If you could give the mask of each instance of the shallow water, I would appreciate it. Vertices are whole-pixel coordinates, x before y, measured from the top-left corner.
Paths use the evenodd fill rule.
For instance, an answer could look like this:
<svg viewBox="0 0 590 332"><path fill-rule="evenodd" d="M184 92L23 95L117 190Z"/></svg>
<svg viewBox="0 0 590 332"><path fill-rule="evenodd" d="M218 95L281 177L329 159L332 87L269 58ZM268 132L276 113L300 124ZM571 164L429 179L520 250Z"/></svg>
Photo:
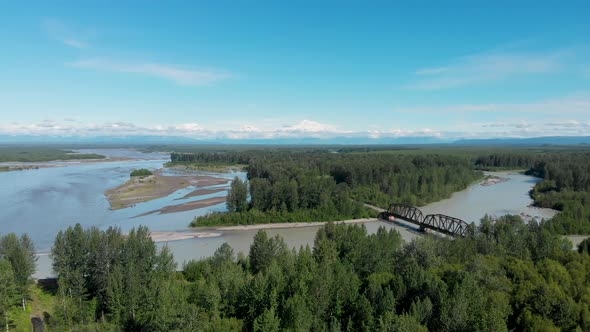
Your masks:
<svg viewBox="0 0 590 332"><path fill-rule="evenodd" d="M474 222L478 224L481 218L486 214L493 216L500 216L508 214L517 214L529 219L534 217L538 220L551 218L556 212L555 210L538 208L530 206L533 202L529 195L530 189L543 179L512 172L486 172L486 174L493 175L508 179L508 181L489 186L483 186L478 183L471 185L465 190L453 194L451 198L432 203L420 208L424 214L430 214L439 213L455 217L463 220L469 223Z"/></svg>
<svg viewBox="0 0 590 332"><path fill-rule="evenodd" d="M49 251L57 232L77 223L85 227L96 226L102 229L117 225L125 232L138 225L146 225L155 231L166 231L185 230L195 216L226 209L224 204L190 211L166 214L157 214L136 218L131 218L142 213L171 205L218 196L225 196L226 192L194 197L180 201L174 201L195 189L191 187L179 190L166 197L138 204L132 207L114 211L110 210L104 192L127 181L132 170L136 168L159 169L168 161L168 154L145 154L132 150L83 150L84 153L97 153L114 157L131 157L137 159L130 161L80 163L61 163L69 166L0 173L0 235L12 232L29 234L42 254ZM556 211L529 207L532 202L527 192L541 179L514 173L492 173L510 180L491 186L482 186L477 183L449 198L420 208L425 214L440 213L463 219L468 222L477 222L486 214L498 216L505 214L526 214L540 218L550 218ZM257 230L240 231L219 231L220 237L191 239L158 244L159 246L168 245L180 266L186 261L211 256L223 242L227 242L238 252L247 252ZM284 229L268 229L269 235L280 234L290 247L312 246L315 235L320 226ZM51 276L50 259L49 255L39 255L37 278ZM381 226L392 228L390 224L375 221L364 224L369 233L374 233ZM193 172L197 174L210 175L228 178L236 176L245 177L244 173L219 174L207 172ZM402 233L407 240L417 235L406 232ZM166 170L166 175L174 175L178 171Z"/></svg>
<svg viewBox="0 0 590 332"><path fill-rule="evenodd" d="M143 154L144 159L127 161L70 163L61 163L59 167L42 168L34 170L17 171L0 173L0 233L4 234L12 232L29 234L40 252L47 252L50 248L57 232L77 223L85 227L96 226L102 229L118 225L124 232L139 225L147 225L153 230L170 230L185 229L192 218L210 211L222 211L225 205L219 204L210 208L169 214L156 214L135 218L139 214L172 205L219 196L224 196L227 192L222 192L174 201L195 189L195 186L179 190L166 197L138 204L132 207L113 211L109 209L109 204L104 194L106 190L122 184L127 181L132 170L138 168L159 169L168 161L168 155L158 154ZM126 156L121 150L114 150L114 156ZM141 156L138 151L130 151L131 156L136 157ZM93 152L105 154L105 150L87 150ZM231 177L236 174L224 174L216 176Z"/></svg>

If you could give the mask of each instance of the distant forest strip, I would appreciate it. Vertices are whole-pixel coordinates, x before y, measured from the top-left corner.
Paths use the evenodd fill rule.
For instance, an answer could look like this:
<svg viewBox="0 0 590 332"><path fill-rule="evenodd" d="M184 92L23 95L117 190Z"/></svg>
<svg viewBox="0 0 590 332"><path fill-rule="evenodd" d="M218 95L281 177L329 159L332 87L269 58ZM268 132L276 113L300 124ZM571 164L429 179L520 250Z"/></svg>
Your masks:
<svg viewBox="0 0 590 332"><path fill-rule="evenodd" d="M239 194L228 199L228 213L215 213L195 218L193 226L243 223L247 224L300 221L324 221L349 219L366 217L369 213L360 202L386 207L392 202L401 202L418 206L448 197L454 192L464 189L475 180L483 177L482 173L473 169L472 160L467 157L431 154L415 155L336 153L310 149L285 149L272 151L261 150L222 152L171 153L171 161L177 163L215 163L248 164L247 170L248 184L235 180L230 190L230 197L234 192Z"/></svg>
<svg viewBox="0 0 590 332"><path fill-rule="evenodd" d="M93 159L102 159L106 156L95 154L78 154L73 151L47 147L37 146L0 146L0 162L43 162L59 160Z"/></svg>
<svg viewBox="0 0 590 332"><path fill-rule="evenodd" d="M280 236L270 237L263 230L257 233L247 254L236 254L227 243L222 244L210 258L189 261L177 273L173 257L167 247L158 249L145 226L134 229L125 237L117 227L102 231L97 228L84 229L79 225L60 232L56 237L52 250L53 267L58 279L53 288L41 292L30 278L36 265L26 235L20 238L11 233L0 241L0 321L11 330L30 330L30 313L35 312L52 331L399 331L586 331L590 329L590 269L589 240L583 242L575 252L569 242L541 227L535 222L526 223L518 216L505 216L497 219L484 218L471 237L459 238L424 237L405 244L398 232L381 228L374 234L369 235L364 225L336 225L329 222L316 233L313 247L291 249Z"/></svg>
<svg viewBox="0 0 590 332"><path fill-rule="evenodd" d="M168 168L176 168L180 166L180 168L190 170L198 170L203 171L225 173L225 172L240 171L245 170L247 165L243 164L231 164L219 162L174 162L170 161L172 162L167 162L164 166Z"/></svg>

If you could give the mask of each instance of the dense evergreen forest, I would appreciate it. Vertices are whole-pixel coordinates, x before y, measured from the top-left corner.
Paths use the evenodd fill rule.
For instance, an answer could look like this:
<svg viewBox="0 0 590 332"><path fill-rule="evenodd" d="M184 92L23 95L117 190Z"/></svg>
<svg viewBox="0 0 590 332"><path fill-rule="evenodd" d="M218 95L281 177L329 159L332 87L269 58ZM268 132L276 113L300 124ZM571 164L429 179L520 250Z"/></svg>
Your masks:
<svg viewBox="0 0 590 332"><path fill-rule="evenodd" d="M289 249L280 237L269 237L263 230L257 233L247 255L235 255L231 247L224 243L211 258L186 263L181 272L176 272L172 256L166 247L159 251L144 227L132 230L127 237L114 228L103 231L93 228L84 230L78 224L57 235L52 251L54 269L58 277L58 286L51 297L52 305L42 314L49 331L411 331L549 331L590 329L590 257L587 243L581 245L579 251L571 250L571 244L535 223L526 224L517 216L506 216L495 220L484 218L472 237L455 239L424 237L405 244L397 231L381 229L369 236L364 226L328 224L317 232L313 248ZM30 287L30 270L22 274L13 257L30 257L27 241L10 234L0 250L0 308L10 330L15 328L13 319L28 291L20 287ZM28 329L19 324L16 329ZM18 275L27 276L19 281Z"/></svg>
<svg viewBox="0 0 590 332"><path fill-rule="evenodd" d="M512 169L525 170L527 174L543 178L543 182L536 185L530 194L536 206L556 209L562 212L542 226L558 234L590 234L590 150L587 146L510 148L476 147L378 147L368 146L364 147L319 148L259 150L249 150L243 149L214 152L209 151L172 153L172 160L181 163L206 162L247 164L249 182L248 189L250 199L242 210L214 214L197 218L192 222L194 226L221 224L337 220L363 217L370 213L357 206L361 202L385 207L392 202L402 202L417 206L444 198L454 192L462 189L481 176L480 170L499 170Z"/></svg>
<svg viewBox="0 0 590 332"><path fill-rule="evenodd" d="M420 205L445 198L454 192L465 188L475 180L482 177L482 173L473 169L472 160L467 157L430 154L418 155L372 154L344 154L318 150L280 150L276 151L255 150L215 153L208 152L192 153L172 153L171 158L174 163L213 163L248 164L247 175L249 180L247 185L235 180L230 193L246 186L250 198L247 202L247 195L241 195L242 202L231 196L228 202L229 213L217 213L196 218L193 222L194 226L221 224L286 222L301 221L328 221L367 217L371 213L362 207L362 202L384 207L393 202L402 202L414 205ZM230 205L241 207L235 210Z"/></svg>

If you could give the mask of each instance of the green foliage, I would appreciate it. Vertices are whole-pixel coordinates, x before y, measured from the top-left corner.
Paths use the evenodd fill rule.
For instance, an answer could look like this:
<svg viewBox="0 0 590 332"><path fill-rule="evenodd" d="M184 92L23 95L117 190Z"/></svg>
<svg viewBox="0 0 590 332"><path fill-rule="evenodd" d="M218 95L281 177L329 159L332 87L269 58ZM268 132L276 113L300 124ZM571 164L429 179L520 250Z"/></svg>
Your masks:
<svg viewBox="0 0 590 332"><path fill-rule="evenodd" d="M186 263L182 274L176 274L173 257L166 247L158 252L145 227L134 229L125 237L116 229L101 231L95 228L84 230L78 224L58 234L52 252L59 285L49 323L54 330L231 331L235 330L256 331L428 331L589 330L590 323L590 255L571 250L571 246L539 224L525 223L517 215L498 218L484 218L471 237L458 239L426 237L404 244L398 232L381 228L374 234L368 234L364 225L337 225L329 222L317 232L313 249L290 250L280 236L270 237L262 230L256 234L247 257L236 255L227 243L221 245L211 258ZM18 301L17 284L11 264L0 258L0 281L4 287L0 288L0 311L16 307Z"/></svg>
<svg viewBox="0 0 590 332"><path fill-rule="evenodd" d="M11 264L5 259L0 258L0 320L2 321L2 325L6 327L6 331L8 331L10 326L9 313L10 309L18 302L19 293L17 288L17 284Z"/></svg>
<svg viewBox="0 0 590 332"><path fill-rule="evenodd" d="M110 228L106 231L101 231L95 228L85 230L78 224L58 234L52 249L53 267L59 281L59 286L52 324L59 328L71 328L75 326L91 324L97 318L106 319L129 330L143 329L161 331L172 329L178 324L178 314L174 308L180 304L181 297L173 274L176 268L172 255L166 247L158 252L147 228L141 227L134 229L124 238L119 229Z"/></svg>
<svg viewBox="0 0 590 332"><path fill-rule="evenodd" d="M227 208L229 212L245 212L248 208L248 200L247 202L248 194L248 186L246 182L242 181L239 177L235 177L231 183L230 188L228 191L227 200Z"/></svg>
<svg viewBox="0 0 590 332"><path fill-rule="evenodd" d="M471 160L467 157L447 156L432 154L419 155L391 154L336 154L325 151L299 149L295 150L262 150L223 152L173 153L171 158L179 162L209 162L248 163L249 186L239 180L233 182L228 199L228 214L218 213L198 217L193 221L192 226L205 226L223 224L248 224L263 223L343 220L370 216L360 203L369 203L386 208L393 201L418 205L447 197L455 191L463 189L483 175L473 169ZM249 187L250 203L246 203L247 187Z"/></svg>
<svg viewBox="0 0 590 332"><path fill-rule="evenodd" d="M69 150L65 150L53 147L42 147L22 146L18 146L0 146L0 162L41 162L59 160L88 159L102 159L106 156L95 154L79 154Z"/></svg>
<svg viewBox="0 0 590 332"><path fill-rule="evenodd" d="M4 236L0 237L0 259L4 259L10 263L13 271L18 294L19 294L23 310L25 309L27 301L30 296L29 291L30 286L32 283L32 276L36 270L36 265L37 257L35 254L35 248L30 238L25 234L18 238L13 232Z"/></svg>
<svg viewBox="0 0 590 332"><path fill-rule="evenodd" d="M133 177L144 177L148 176L153 175L153 172L147 169L143 168L141 169L135 169L131 172L130 176Z"/></svg>
<svg viewBox="0 0 590 332"><path fill-rule="evenodd" d="M250 262L250 267L253 274L263 271L280 255L286 255L288 250L286 245L282 239L278 235L274 238L269 238L264 230L259 230L254 237L253 243L250 248L249 258Z"/></svg>
<svg viewBox="0 0 590 332"><path fill-rule="evenodd" d="M216 315L234 317L244 322L245 330L269 330L304 331L310 330L451 331L565 330L588 329L590 322L590 278L590 255L576 254L560 237L550 234L547 229L536 223L525 224L519 216L506 216L497 219L486 217L476 229L473 237L454 239L426 237L404 245L397 232L379 229L376 234L368 235L364 226L327 224L317 232L313 252L307 247L294 252L282 249L280 238L269 238L262 230L255 235L247 264L236 262L227 247L220 252L221 261L242 271L241 277L246 280L232 298L234 305L224 306L225 296L214 297ZM214 271L214 258L197 263L193 261L189 280L217 294L220 287L217 281L224 273Z"/></svg>
<svg viewBox="0 0 590 332"><path fill-rule="evenodd" d="M247 225L253 224L276 223L305 222L345 220L350 219L366 218L375 216L375 212L359 205L355 205L355 209L353 213L349 214L342 214L337 211L332 209L326 210L315 209L311 210L298 210L293 212L283 211L273 211L263 212L256 209L251 209L246 212L222 213L213 213L197 217L191 223L191 227L204 226L244 224Z"/></svg>

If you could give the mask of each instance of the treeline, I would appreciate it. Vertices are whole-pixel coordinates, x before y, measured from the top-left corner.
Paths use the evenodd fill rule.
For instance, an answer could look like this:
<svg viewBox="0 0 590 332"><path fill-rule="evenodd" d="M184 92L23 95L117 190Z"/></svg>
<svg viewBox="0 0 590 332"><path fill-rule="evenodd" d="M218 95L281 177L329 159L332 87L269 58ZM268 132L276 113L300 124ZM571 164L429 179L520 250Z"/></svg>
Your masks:
<svg viewBox="0 0 590 332"><path fill-rule="evenodd" d="M246 164L250 161L251 152L205 152L187 153L183 153L171 152L171 162L176 163L211 163L234 164Z"/></svg>
<svg viewBox="0 0 590 332"><path fill-rule="evenodd" d="M175 275L176 265L168 249L157 250L147 228L141 227L134 229L125 237L117 227L102 231L95 227L85 230L78 224L57 234L51 253L53 261L53 269L58 279L58 287L53 313L45 318L50 327L56 330L80 330L80 326L93 325L99 330L154 331L164 331L176 329L184 318L179 314L183 303L179 295Z"/></svg>
<svg viewBox="0 0 590 332"><path fill-rule="evenodd" d="M13 233L0 237L0 315L1 325L8 331L13 324L13 322L10 312L18 306L22 311L26 310L26 305L31 296L30 287L33 282L32 276L36 270L36 263L35 248L30 238L25 234L19 238Z"/></svg>
<svg viewBox="0 0 590 332"><path fill-rule="evenodd" d="M483 155L476 158L475 162L475 166L480 169L488 170L501 169L529 169L537 162L543 158L539 154L505 152L503 153L495 153L487 155Z"/></svg>
<svg viewBox="0 0 590 332"><path fill-rule="evenodd" d="M478 157L476 165L500 167L510 167L527 168L527 174L543 178L544 181L536 185L531 193L536 206L555 209L562 211L543 225L556 234L590 234L590 150L573 152L561 151L546 152L542 154L518 153L509 153L495 154Z"/></svg>
<svg viewBox="0 0 590 332"><path fill-rule="evenodd" d="M291 250L279 236L269 237L263 230L257 233L247 255L236 255L227 243L222 245L211 258L186 263L181 274L174 273L172 257L165 249L158 253L145 228L132 231L126 239L117 230L99 231L95 229L82 230L78 225L57 236L54 248L54 265L59 278L59 290L51 320L54 328L61 330L81 330L88 326L100 325L102 329L156 331L476 331L549 331L590 329L590 257L586 250L573 251L570 243L555 236L534 222L526 224L516 215L496 219L484 218L472 237L453 239L423 237L405 245L398 232L382 228L370 236L364 226L328 224L317 232L313 246Z"/></svg>
<svg viewBox="0 0 590 332"><path fill-rule="evenodd" d="M248 190L250 199L245 208L234 212L231 208L228 214L216 213L211 215L199 217L192 223L196 225L207 225L221 223L260 223L284 221L337 220L363 217L368 215L361 205L365 203L386 207L392 202L400 202L416 205L420 205L445 198L454 192L465 188L471 183L482 176L481 172L473 170L472 161L466 157L431 155L359 154L341 154L322 151L307 151L293 152L260 150L249 152L230 152L214 154L198 153L191 157L186 154L182 154L186 160L226 162L247 161Z"/></svg>

